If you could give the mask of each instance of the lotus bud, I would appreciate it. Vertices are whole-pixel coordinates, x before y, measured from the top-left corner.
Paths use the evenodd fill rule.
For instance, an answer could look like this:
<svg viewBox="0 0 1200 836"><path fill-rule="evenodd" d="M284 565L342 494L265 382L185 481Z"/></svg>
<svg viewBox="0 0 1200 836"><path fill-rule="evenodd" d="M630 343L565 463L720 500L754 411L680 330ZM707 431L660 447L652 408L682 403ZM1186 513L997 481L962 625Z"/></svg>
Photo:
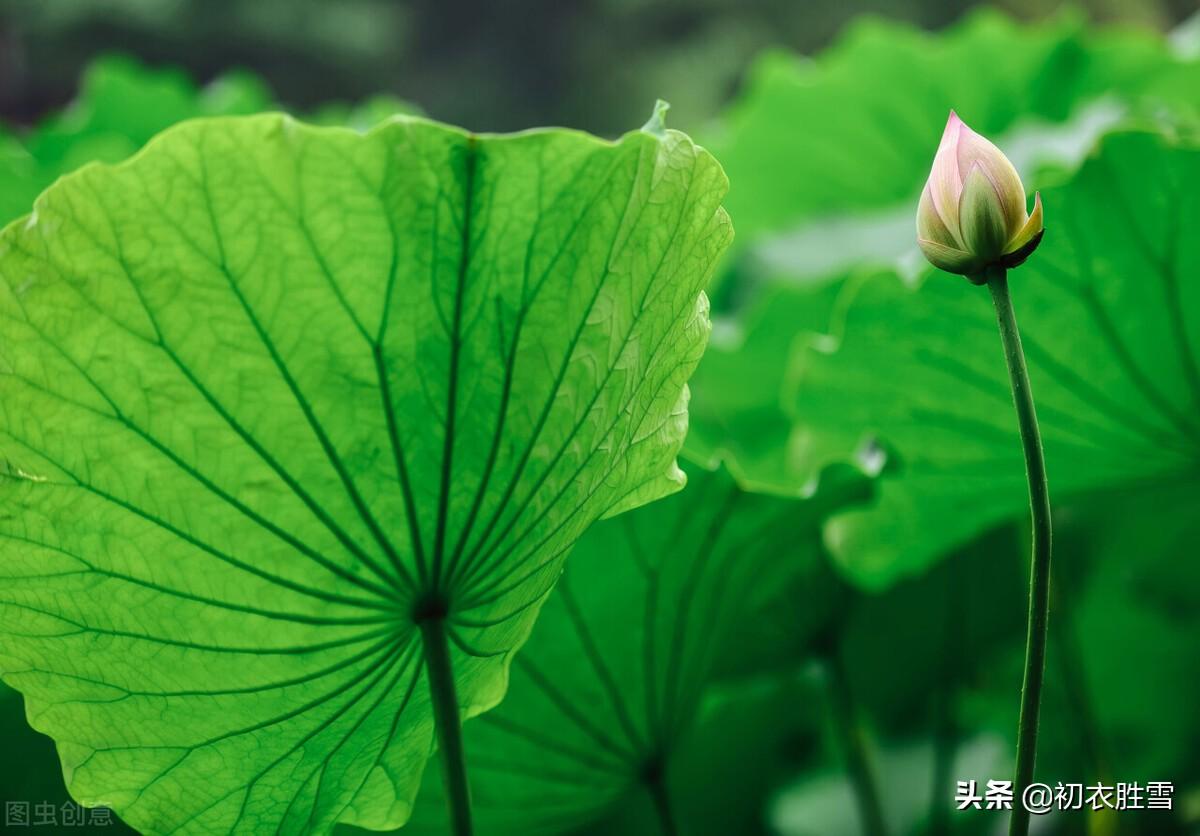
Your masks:
<svg viewBox="0 0 1200 836"><path fill-rule="evenodd" d="M1024 187L1014 166L992 142L970 129L952 110L919 203L917 219L918 245L927 259L935 266L945 271L966 276L977 285L985 282L984 273L989 267L1011 268L1019 265L1036 249L1044 234L1042 205L1036 193L1032 213L1027 213Z"/></svg>

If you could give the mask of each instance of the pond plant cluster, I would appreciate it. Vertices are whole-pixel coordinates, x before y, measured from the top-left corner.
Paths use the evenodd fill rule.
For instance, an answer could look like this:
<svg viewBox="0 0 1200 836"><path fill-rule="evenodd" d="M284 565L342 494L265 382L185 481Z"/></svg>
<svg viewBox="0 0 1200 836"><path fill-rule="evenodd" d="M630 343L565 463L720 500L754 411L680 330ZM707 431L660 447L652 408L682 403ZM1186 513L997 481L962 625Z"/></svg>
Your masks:
<svg viewBox="0 0 1200 836"><path fill-rule="evenodd" d="M0 128L0 661L6 816L43 812L96 832L574 834L1028 833L1020 792L1033 781L1102 789L1085 804L1037 818L1041 833L1186 834L1200 823L1200 560L1200 46L1195 27L1171 37L1093 27L1069 16L1028 27L984 11L939 34L863 19L815 59L765 54L721 119L680 133L660 101L645 126L611 141L560 128L482 135L435 122L391 97L287 117L259 79L234 72L201 89L180 74L110 57L93 64L74 104L25 132ZM960 802L965 783L1014 782L1014 813ZM1118 805L1135 783L1170 803Z"/></svg>

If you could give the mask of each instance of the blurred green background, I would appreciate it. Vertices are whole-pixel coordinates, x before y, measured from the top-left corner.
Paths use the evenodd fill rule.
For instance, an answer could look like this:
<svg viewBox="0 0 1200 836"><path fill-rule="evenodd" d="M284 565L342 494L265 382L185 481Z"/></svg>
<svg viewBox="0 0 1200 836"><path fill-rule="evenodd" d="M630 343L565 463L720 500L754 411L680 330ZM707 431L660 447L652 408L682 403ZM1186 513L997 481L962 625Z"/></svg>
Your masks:
<svg viewBox="0 0 1200 836"><path fill-rule="evenodd" d="M1050 816L1035 822L1041 834L1200 834L1200 390L1192 391L1200 334L1200 169L1194 160L1200 112L1200 29L1187 0L1096 0L1071 6L1016 0L980 9L949 2L590 0L583 2L462 3L292 0L0 0L0 224L21 216L50 181L88 161L125 158L161 129L187 117L284 108L312 120L365 128L391 113L414 111L482 131L558 123L611 136L642 124L657 97L673 103L669 121L711 148L727 169L737 244L712 286L717 327L694 385L686 464L693 484L676 498L596 527L571 559L586 595L579 606L603 638L607 612L640 606L645 589L605 590L595 561L633 559L623 531L659 531L664 513L704 522L714 516L700 489L714 483L759 503L789 502L790 527L735 518L776 562L755 563L744 612L721 629L721 650L674 705L688 729L661 754L682 833L877 834L1001 833L1000 816L952 812L955 779L1009 777L1023 645L1027 528L1019 453L987 302L913 258L912 213L949 106L1003 147L1047 203L1047 244L1013 282L1042 418L1057 514L1056 597L1038 778L1050 782L1175 781L1175 810ZM661 833L640 761L555 796L554 815L540 816L536 781L516 827L505 773L546 758L468 726L468 757L500 766L475 778L482 832ZM15 694L3 694L1 797L66 800L49 741L25 727ZM518 673L497 722L553 722ZM434 768L412 831L443 832ZM601 704L585 676L558 659L562 688ZM557 659L552 630L534 631L529 660ZM668 607L707 591L708 578L681 585ZM704 545L682 541L666 556L686 562ZM596 723L618 736L621 718L598 713Z"/></svg>
<svg viewBox="0 0 1200 836"><path fill-rule="evenodd" d="M535 124L562 124L604 134L616 134L643 122L655 98L667 98L689 128L712 116L734 95L752 60L763 48L779 46L809 54L825 45L852 19L867 12L935 29L954 21L975 4L961 0L750 0L741 3L728 0L520 0L508 3L364 0L3 0L0 4L0 119L27 124L72 98L81 71L98 54L115 50L138 56L150 64L179 66L201 84L237 67L253 70L292 108L308 109L331 100L358 100L383 91L417 103L432 117L477 130L516 130ZM1161 30L1180 22L1195 6L1190 0L1090 0L1081 4L1095 20L1128 22ZM993 5L1026 20L1047 16L1065 4L1040 0L1007 0Z"/></svg>

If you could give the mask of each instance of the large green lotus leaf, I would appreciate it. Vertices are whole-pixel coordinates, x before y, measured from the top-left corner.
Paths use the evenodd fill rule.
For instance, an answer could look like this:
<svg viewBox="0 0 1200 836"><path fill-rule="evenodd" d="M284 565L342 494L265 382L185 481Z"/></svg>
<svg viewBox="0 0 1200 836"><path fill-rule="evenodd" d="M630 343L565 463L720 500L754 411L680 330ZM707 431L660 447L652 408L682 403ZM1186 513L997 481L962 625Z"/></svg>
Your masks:
<svg viewBox="0 0 1200 836"><path fill-rule="evenodd" d="M1023 120L1064 121L1083 104L1104 97L1120 102L1155 104L1178 94L1195 104L1196 92L1168 82L1187 63L1173 56L1160 36L1137 31L1088 31L1077 18L1063 17L1033 26L1020 26L998 12L983 10L938 35L905 24L867 18L853 25L841 41L809 62L787 53L768 54L756 65L744 93L729 110L719 130L703 141L722 161L733 185L727 203L739 221L740 242L751 245L764 233L781 233L814 218L887 208L918 197L948 113L953 107L979 132L995 136Z"/></svg>
<svg viewBox="0 0 1200 836"><path fill-rule="evenodd" d="M1196 479L1200 453L1200 348L1200 286L1187 280L1200 269L1200 241L1188 233L1200 220L1200 151L1141 133L1113 134L1071 182L1043 193L1048 229L1042 248L1010 278L1044 439L1051 495L1058 499L1102 488L1183 477ZM929 273L915 288L884 272L852 285L839 347L815 344L799 354L793 406L805 459L814 466L851 457L865 445L887 449L891 457L875 504L832 517L825 538L839 563L859 582L875 587L921 569L947 550L1001 520L1021 516L1027 507L1024 467L994 315L987 294L953 276Z"/></svg>
<svg viewBox="0 0 1200 836"><path fill-rule="evenodd" d="M151 70L123 56L105 56L94 62L85 73L78 99L61 113L49 118L22 141L0 151L0 225L28 212L38 194L60 176L93 161L116 162L127 158L163 129L190 117L249 114L269 108L271 97L259 81L246 73L230 73L199 91L183 73L171 70Z"/></svg>
<svg viewBox="0 0 1200 836"><path fill-rule="evenodd" d="M730 624L726 651L715 661L713 675L723 681L709 685L710 705L673 755L668 775L681 833L774 833L784 829L785 812L779 790L797 779L819 781L844 770L843 742L832 735L831 677L826 655L838 652L848 681L844 684L869 745L932 738L956 692L988 687L1009 695L1019 689L1019 677L999 682L989 674L982 649L1023 639L1023 574L1016 560L996 560L999 549L1011 549L1012 531L987 537L930 572L874 596L832 583L823 560L799 561L783 579L766 577L757 586L752 615ZM636 787L586 833L656 834L662 832L647 793ZM928 807L929 792L912 797L913 789L902 782L881 786L889 802L903 808ZM822 833L829 822L813 819L805 832ZM832 817L842 822L851 818L843 805ZM764 608L762 598L778 598L778 607ZM762 653L777 654L768 665ZM998 747L1005 737L990 734ZM776 676L764 676L774 665ZM964 727L957 735L974 734ZM885 782L898 776L883 774Z"/></svg>
<svg viewBox="0 0 1200 836"><path fill-rule="evenodd" d="M770 815L771 798L793 778L799 765L807 762L818 749L824 718L820 684L815 677L800 674L715 688L697 725L679 744L668 779L678 832L700 836L772 836L778 831ZM579 836L663 836L663 822L649 794L635 788L603 818L571 832Z"/></svg>
<svg viewBox="0 0 1200 836"><path fill-rule="evenodd" d="M841 497L791 498L747 492L725 468L710 471L691 467L687 489L667 500L592 528L577 546L560 582L544 606L535 632L513 666L509 691L502 706L466 725L465 732L479 832L485 834L551 833L610 816L619 808L633 805L655 823L648 787L656 779L672 785L682 747L704 719L703 707L721 658L742 654L737 624L760 610L762 602L791 577L811 569L818 559L819 518ZM412 825L422 832L446 832L437 776L430 770ZM702 828L704 816L673 802L683 832L730 832Z"/></svg>
<svg viewBox="0 0 1200 836"><path fill-rule="evenodd" d="M511 656L522 642L570 547L592 521L670 493L684 482L674 458L686 430L687 380L710 330L702 287L732 232L720 204L727 182L714 159L676 131L637 131L612 144L566 130L483 137L409 117L367 133L305 127L281 115L197 121L172 130L120 167L92 166L58 183L0 237L3 489L0 672L25 695L31 723L56 739L72 794L84 804L107 803L142 831L321 831L340 820L378 828L404 822L434 733L415 619L444 606L462 714L472 716L500 702Z"/></svg>

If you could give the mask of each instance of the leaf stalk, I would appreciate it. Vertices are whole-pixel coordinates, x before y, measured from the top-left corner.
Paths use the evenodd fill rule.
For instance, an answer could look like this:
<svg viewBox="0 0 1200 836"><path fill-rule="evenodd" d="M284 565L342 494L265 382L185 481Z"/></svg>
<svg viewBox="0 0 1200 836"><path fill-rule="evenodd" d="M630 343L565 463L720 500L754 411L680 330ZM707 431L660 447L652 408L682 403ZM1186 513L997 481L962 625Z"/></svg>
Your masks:
<svg viewBox="0 0 1200 836"><path fill-rule="evenodd" d="M473 831L470 792L467 778L460 712L453 673L445 618L426 618L419 621L423 640L425 661L443 771L443 783L446 790L452 836L472 836Z"/></svg>
<svg viewBox="0 0 1200 836"><path fill-rule="evenodd" d="M679 830L675 819L673 807L667 782L665 763L658 761L647 771L645 783L648 792L653 802L663 836L678 836Z"/></svg>

